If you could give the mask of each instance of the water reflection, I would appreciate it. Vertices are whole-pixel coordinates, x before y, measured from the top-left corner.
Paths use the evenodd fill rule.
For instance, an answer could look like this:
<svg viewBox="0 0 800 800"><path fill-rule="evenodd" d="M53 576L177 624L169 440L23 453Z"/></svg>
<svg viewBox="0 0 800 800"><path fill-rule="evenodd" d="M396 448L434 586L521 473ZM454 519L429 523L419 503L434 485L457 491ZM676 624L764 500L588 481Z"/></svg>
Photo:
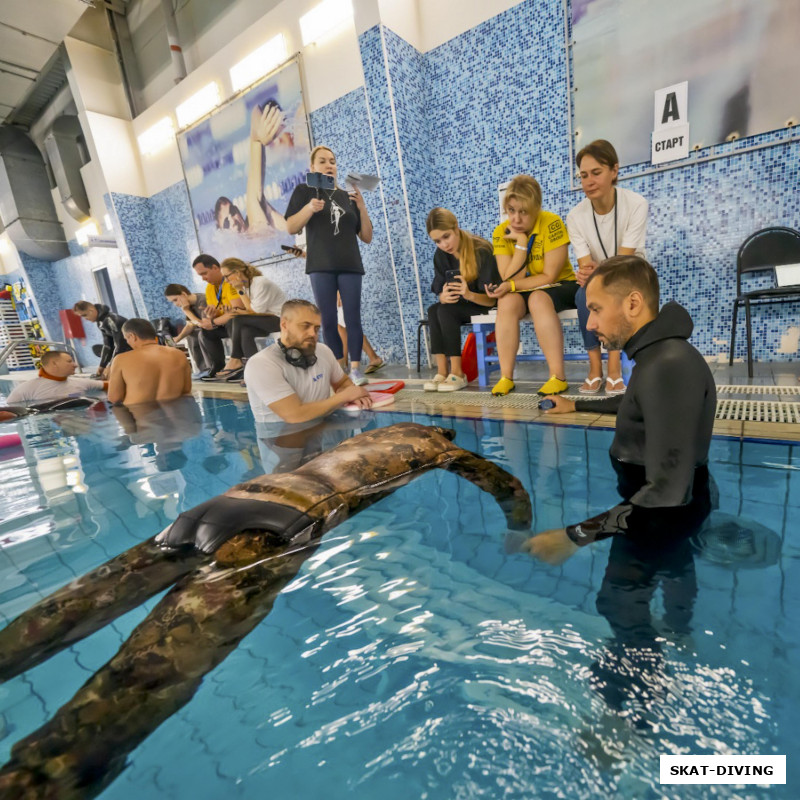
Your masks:
<svg viewBox="0 0 800 800"><path fill-rule="evenodd" d="M279 473L292 471L320 453L327 451L353 436L376 426L375 415L367 412L355 415L345 412L336 412L325 419L302 423L256 423L259 451L264 473Z"/></svg>
<svg viewBox="0 0 800 800"><path fill-rule="evenodd" d="M231 467L230 454L237 454L245 464L246 472L237 475L238 481L258 476L263 473L250 407L244 403L237 403L217 398L205 398L203 402L204 430L210 436L211 446L203 449L207 454L199 461L204 471L211 475L219 475Z"/></svg>
<svg viewBox="0 0 800 800"><path fill-rule="evenodd" d="M702 558L709 562L735 571L742 569L760 569L772 566L778 562L781 554L781 539L776 532L753 520L742 516L735 516L714 510L694 537L693 544Z"/></svg>
<svg viewBox="0 0 800 800"><path fill-rule="evenodd" d="M146 403L129 406L114 406L111 410L125 433L116 449L121 450L134 445L143 446L152 445L155 467L162 472L179 470L187 463L187 457L183 450L183 445L187 440L199 435L202 429L202 414L196 400L189 395L171 401Z"/></svg>

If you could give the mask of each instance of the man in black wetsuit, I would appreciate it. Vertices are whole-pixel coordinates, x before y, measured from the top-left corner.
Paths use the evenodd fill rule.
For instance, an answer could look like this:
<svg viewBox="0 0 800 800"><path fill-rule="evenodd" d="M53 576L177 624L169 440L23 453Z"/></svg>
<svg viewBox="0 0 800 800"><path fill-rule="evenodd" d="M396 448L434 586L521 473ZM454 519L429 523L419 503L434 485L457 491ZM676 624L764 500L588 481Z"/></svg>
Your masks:
<svg viewBox="0 0 800 800"><path fill-rule="evenodd" d="M114 356L122 352L131 350L122 333L122 326L127 320L122 316L111 311L107 305L101 304L94 304L83 300L77 302L73 307L73 311L79 316L88 321L96 323L103 338L103 343L100 353L100 362L97 368L96 374L106 379L108 378L108 369Z"/></svg>
<svg viewBox="0 0 800 800"><path fill-rule="evenodd" d="M659 312L659 287L656 273L646 261L636 256L616 256L602 263L587 283L588 329L593 330L608 349L623 349L636 364L625 394L596 401L571 401L554 395L552 413L586 411L617 414L616 430L610 453L623 502L597 516L529 539L524 548L544 560L559 564L581 546L615 534L624 534L653 544L699 525L711 509L707 459L716 408L716 391L711 371L700 353L687 341L694 327L688 312L676 302L668 302Z"/></svg>

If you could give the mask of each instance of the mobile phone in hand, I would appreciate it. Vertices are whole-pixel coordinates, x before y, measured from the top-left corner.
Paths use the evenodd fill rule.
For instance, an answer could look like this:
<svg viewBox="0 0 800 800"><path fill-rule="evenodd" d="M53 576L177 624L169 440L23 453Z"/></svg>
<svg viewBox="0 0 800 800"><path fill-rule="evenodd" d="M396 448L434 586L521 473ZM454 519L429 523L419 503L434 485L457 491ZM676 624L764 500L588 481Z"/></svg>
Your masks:
<svg viewBox="0 0 800 800"><path fill-rule="evenodd" d="M449 284L450 283L460 283L460 270L446 270L445 275L445 282Z"/></svg>
<svg viewBox="0 0 800 800"><path fill-rule="evenodd" d="M333 176L315 172L308 172L306 178L306 184L312 188L332 190L335 189L335 181Z"/></svg>

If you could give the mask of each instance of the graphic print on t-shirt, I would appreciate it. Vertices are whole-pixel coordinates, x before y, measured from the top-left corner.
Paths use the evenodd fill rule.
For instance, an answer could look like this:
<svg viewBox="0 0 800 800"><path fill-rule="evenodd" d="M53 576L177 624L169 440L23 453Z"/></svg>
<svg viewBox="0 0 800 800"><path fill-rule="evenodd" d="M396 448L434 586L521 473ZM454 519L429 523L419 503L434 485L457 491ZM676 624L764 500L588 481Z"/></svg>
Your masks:
<svg viewBox="0 0 800 800"><path fill-rule="evenodd" d="M334 227L333 234L335 236L339 234L339 221L346 212L335 200L332 196L330 199L331 205L331 209L330 214L331 222Z"/></svg>

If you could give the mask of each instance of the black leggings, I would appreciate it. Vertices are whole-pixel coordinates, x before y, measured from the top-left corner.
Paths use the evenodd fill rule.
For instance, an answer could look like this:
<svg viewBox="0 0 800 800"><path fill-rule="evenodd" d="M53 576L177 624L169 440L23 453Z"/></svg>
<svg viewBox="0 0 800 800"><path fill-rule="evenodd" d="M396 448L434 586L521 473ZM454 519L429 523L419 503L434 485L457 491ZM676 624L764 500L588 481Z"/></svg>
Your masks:
<svg viewBox="0 0 800 800"><path fill-rule="evenodd" d="M231 358L238 359L248 359L257 353L258 349L255 341L257 337L280 331L280 318L273 314L249 314L234 316L231 321L230 334L232 347Z"/></svg>
<svg viewBox="0 0 800 800"><path fill-rule="evenodd" d="M472 316L487 313L488 308L466 300L462 299L455 303L448 304L436 303L428 308L428 317L431 341L431 351L433 355L442 354L448 357L461 356L461 325L469 323Z"/></svg>
<svg viewBox="0 0 800 800"><path fill-rule="evenodd" d="M360 307L362 275L350 272L317 272L308 274L316 303L320 310L324 342L333 352L337 360L344 356L342 343L338 331L337 290L341 297L348 342L349 357L351 362L360 362L362 356L363 338Z"/></svg>

